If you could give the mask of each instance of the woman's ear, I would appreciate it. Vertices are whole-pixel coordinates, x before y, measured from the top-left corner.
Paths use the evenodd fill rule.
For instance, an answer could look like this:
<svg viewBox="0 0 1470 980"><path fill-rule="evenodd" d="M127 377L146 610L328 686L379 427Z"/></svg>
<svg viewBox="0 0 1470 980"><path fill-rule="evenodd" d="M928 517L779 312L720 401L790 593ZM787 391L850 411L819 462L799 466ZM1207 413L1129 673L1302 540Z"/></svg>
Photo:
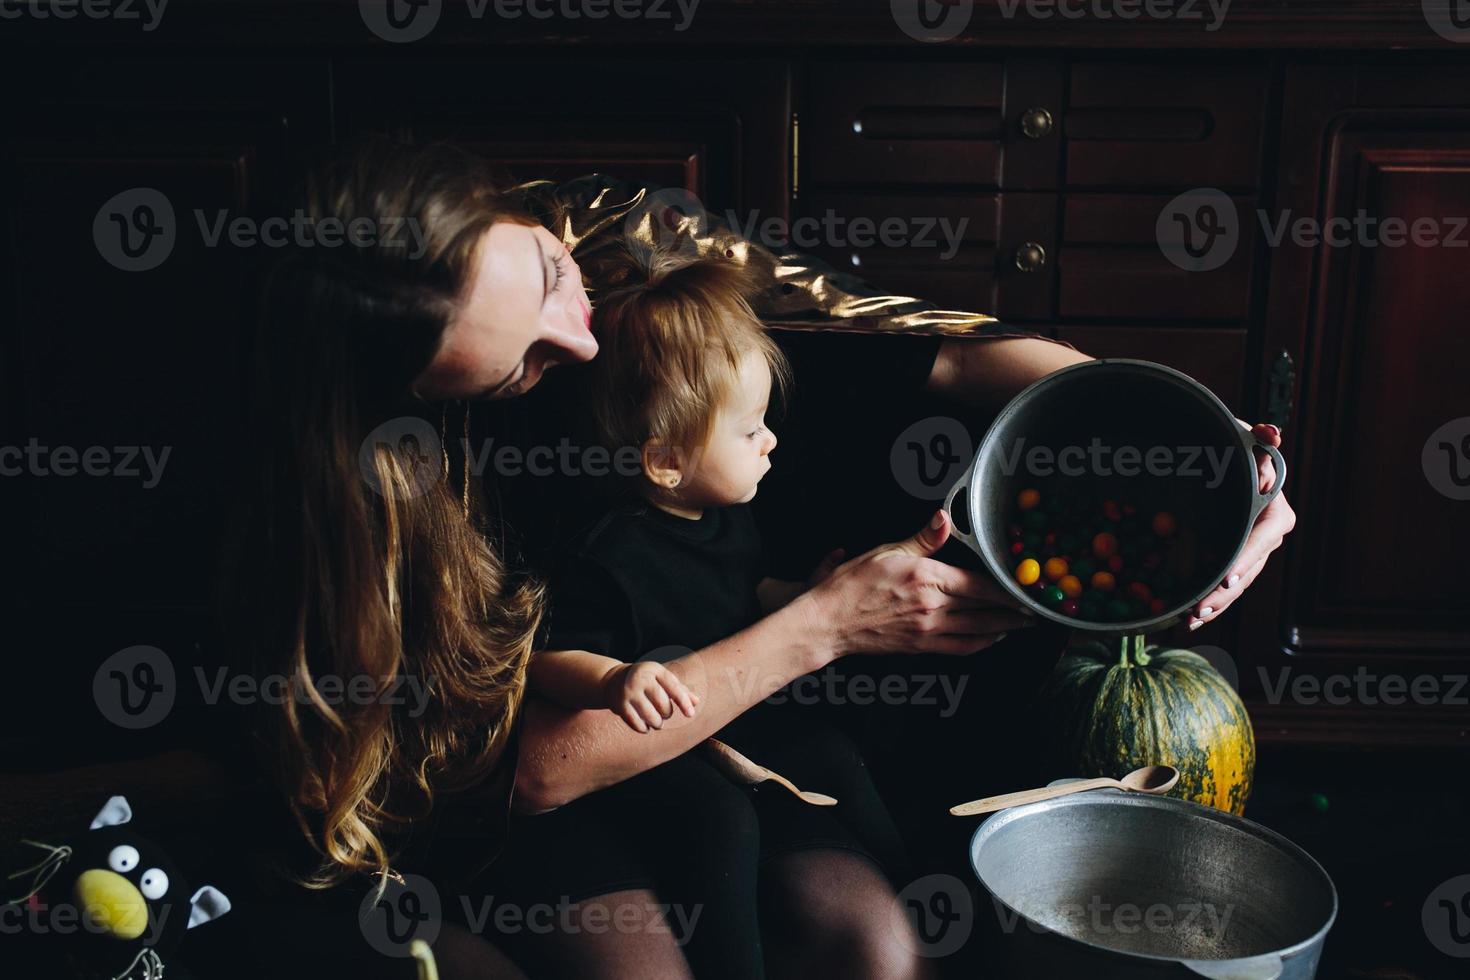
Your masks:
<svg viewBox="0 0 1470 980"><path fill-rule="evenodd" d="M676 489L683 483L685 474L682 454L678 448L665 445L649 440L641 447L641 462L644 475L657 489L667 491Z"/></svg>

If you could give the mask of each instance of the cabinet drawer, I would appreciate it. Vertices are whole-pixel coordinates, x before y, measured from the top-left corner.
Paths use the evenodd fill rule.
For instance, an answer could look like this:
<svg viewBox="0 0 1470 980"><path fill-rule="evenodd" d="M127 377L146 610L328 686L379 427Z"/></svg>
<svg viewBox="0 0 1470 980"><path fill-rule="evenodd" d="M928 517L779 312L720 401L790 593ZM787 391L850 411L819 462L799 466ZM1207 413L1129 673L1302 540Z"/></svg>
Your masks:
<svg viewBox="0 0 1470 980"><path fill-rule="evenodd" d="M1068 325L1057 327L1057 337L1070 343L1086 354L1101 358L1122 357L1154 361L1184 372L1209 388L1238 416L1242 416L1243 378L1247 344L1246 330L1242 328L1199 328L1158 326Z"/></svg>
<svg viewBox="0 0 1470 980"><path fill-rule="evenodd" d="M1259 163L1267 81L1265 69L1254 67L1089 64L1074 64L1070 78L1068 107L1065 118L1067 184L1076 187L1214 187L1227 190L1259 187Z"/></svg>
<svg viewBox="0 0 1470 980"><path fill-rule="evenodd" d="M1004 72L1000 62L935 63L881 62L826 62L813 66L807 110L801 117L801 148L809 163L809 180L818 183L873 183L998 185L1004 124L1003 112Z"/></svg>
<svg viewBox="0 0 1470 980"><path fill-rule="evenodd" d="M920 297L945 307L1024 319L1050 318L1054 303L1056 198L1054 194L948 195L881 195L828 192L803 196L803 216L793 224L793 246L814 251L844 271L851 271L882 290ZM1016 256L1032 244L1040 251L1028 250L1021 265Z"/></svg>
<svg viewBox="0 0 1470 980"><path fill-rule="evenodd" d="M1172 262L1159 244L1158 227L1161 214L1174 198L1162 195L1069 195L1064 201L1062 243L1058 261L1059 314L1066 318L1108 317L1153 319L1240 320L1249 313L1256 199L1247 197L1232 197L1237 218L1233 249L1221 266L1207 271L1188 270Z"/></svg>

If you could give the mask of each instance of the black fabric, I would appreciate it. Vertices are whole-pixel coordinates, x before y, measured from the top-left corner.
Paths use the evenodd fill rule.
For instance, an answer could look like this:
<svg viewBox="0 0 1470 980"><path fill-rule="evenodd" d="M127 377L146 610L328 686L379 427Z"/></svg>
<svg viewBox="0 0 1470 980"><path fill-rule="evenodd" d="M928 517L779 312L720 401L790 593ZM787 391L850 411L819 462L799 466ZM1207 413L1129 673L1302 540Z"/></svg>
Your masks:
<svg viewBox="0 0 1470 980"><path fill-rule="evenodd" d="M544 649L583 649L630 662L673 646L696 650L737 632L761 617L755 589L762 575L761 541L748 505L707 509L698 521L676 516L645 504L630 504L613 510L587 532L552 579L551 606Z"/></svg>

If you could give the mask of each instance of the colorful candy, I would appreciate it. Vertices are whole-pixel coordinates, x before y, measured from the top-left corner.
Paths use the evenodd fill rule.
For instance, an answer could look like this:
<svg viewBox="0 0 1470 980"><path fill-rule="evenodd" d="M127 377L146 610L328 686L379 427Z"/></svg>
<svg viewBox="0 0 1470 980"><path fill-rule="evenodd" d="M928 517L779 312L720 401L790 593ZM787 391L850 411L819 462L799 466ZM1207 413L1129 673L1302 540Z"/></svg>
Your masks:
<svg viewBox="0 0 1470 980"><path fill-rule="evenodd" d="M1037 582L1041 574L1041 565L1033 558L1028 558L1021 561L1015 571L1015 576L1018 583L1023 586L1028 586Z"/></svg>
<svg viewBox="0 0 1470 980"><path fill-rule="evenodd" d="M1089 502L1072 489L1044 493L1038 488L1024 488L1016 495L1017 509L1006 533L1016 581L1039 603L1058 609L1065 615L1094 622L1125 622L1162 615L1177 604L1177 562L1168 558L1181 530L1175 517L1167 511L1145 512L1132 502L1117 499Z"/></svg>

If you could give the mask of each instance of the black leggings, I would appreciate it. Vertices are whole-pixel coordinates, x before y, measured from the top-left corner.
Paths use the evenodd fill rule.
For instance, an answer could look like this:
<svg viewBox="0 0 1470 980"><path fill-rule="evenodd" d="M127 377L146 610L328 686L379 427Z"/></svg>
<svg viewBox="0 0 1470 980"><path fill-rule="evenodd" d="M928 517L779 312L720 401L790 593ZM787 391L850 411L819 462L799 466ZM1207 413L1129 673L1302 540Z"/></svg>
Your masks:
<svg viewBox="0 0 1470 980"><path fill-rule="evenodd" d="M838 806L827 808L805 804L772 782L753 787L738 786L695 751L549 813L515 819L503 855L466 890L471 929L484 926L501 906L521 925L497 938L535 976L550 969L537 952L548 933L565 926L569 909L585 899L625 892L657 895L654 919L673 932L697 978L759 978L765 973L757 897L762 866L799 850L845 850L891 874L903 875L906 862L899 836L854 745L830 726L802 717L797 709L759 705L719 737L805 788L837 797ZM649 910L629 910L626 921L650 922Z"/></svg>

